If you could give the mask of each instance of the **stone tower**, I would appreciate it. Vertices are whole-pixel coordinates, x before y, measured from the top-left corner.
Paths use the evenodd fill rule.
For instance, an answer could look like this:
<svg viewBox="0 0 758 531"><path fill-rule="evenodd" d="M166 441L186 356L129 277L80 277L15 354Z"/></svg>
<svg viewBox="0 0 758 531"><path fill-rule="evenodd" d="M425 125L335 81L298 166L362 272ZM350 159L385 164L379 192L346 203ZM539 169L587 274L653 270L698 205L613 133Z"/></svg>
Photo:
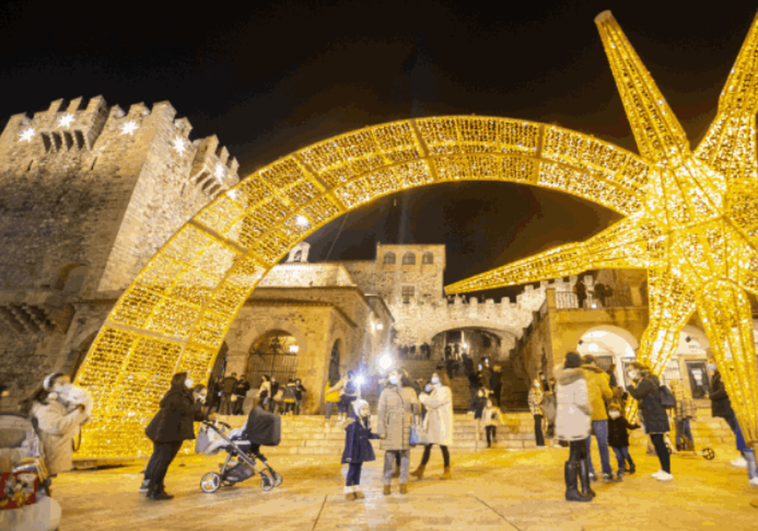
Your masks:
<svg viewBox="0 0 758 531"><path fill-rule="evenodd" d="M11 388L11 402L15 402L54 369L73 374L114 302L161 245L201 208L238 182L238 164L214 136L192 142L188 137L192 127L186 118L177 119L175 109L166 101L149 106L134 103L127 112L116 106L108 107L104 99L98 96L86 102L80 97L68 103L57 99L46 112L12 115L0 137L0 249L0 380Z"/></svg>

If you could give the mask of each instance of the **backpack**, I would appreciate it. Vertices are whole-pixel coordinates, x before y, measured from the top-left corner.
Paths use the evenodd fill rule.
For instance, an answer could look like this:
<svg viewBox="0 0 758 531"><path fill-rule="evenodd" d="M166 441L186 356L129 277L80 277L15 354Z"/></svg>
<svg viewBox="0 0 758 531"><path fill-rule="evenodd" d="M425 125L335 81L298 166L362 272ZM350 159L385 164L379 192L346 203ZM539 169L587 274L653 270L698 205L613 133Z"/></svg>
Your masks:
<svg viewBox="0 0 758 531"><path fill-rule="evenodd" d="M676 400L672 393L666 385L661 385L659 388L659 398L662 406L667 409L672 409L676 407Z"/></svg>

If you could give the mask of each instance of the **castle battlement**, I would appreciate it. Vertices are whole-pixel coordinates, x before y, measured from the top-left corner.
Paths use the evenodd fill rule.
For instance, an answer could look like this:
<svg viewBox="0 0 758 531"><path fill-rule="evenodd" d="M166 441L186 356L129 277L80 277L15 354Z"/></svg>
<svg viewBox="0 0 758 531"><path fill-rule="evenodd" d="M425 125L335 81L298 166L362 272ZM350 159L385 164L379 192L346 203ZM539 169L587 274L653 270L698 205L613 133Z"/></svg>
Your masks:
<svg viewBox="0 0 758 531"><path fill-rule="evenodd" d="M188 138L193 126L186 117L176 118L177 112L168 101L159 102L150 107L141 102L131 105L127 113L119 105L109 106L101 95L86 101L82 96L67 103L64 99L54 100L46 111L38 112L31 117L24 113L12 116L0 136L0 156L9 171L29 171L62 157L76 155L81 160L82 170L93 169L96 162L100 163L107 157L114 159L135 157L126 153L141 150L157 142L164 151L175 151L187 164L188 181L210 199L234 186L239 180L237 159L229 156L227 148L219 145L219 140L215 135L192 141Z"/></svg>

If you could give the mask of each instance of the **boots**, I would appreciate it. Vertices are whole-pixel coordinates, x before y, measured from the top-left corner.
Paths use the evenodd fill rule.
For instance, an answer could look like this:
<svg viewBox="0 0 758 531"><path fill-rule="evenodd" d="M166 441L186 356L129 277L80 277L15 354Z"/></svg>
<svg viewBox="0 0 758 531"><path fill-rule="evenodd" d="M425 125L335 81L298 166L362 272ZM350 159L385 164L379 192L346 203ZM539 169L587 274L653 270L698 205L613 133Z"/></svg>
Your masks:
<svg viewBox="0 0 758 531"><path fill-rule="evenodd" d="M365 497L365 496L356 486L356 490L354 490L354 494L355 498L360 499L366 498Z"/></svg>
<svg viewBox="0 0 758 531"><path fill-rule="evenodd" d="M152 500L165 500L172 499L173 496L165 492L164 488L160 485L155 485L151 483L148 490L146 498Z"/></svg>
<svg viewBox="0 0 758 531"><path fill-rule="evenodd" d="M424 474L425 466L424 464L420 464L416 470L410 473L410 475L416 477L420 480L422 479Z"/></svg>
<svg viewBox="0 0 758 531"><path fill-rule="evenodd" d="M590 480L589 475L589 464L586 458L579 461L577 468L579 469L579 475L581 483L581 487L583 495L590 498L594 498L596 494L591 488Z"/></svg>
<svg viewBox="0 0 758 531"><path fill-rule="evenodd" d="M353 500L357 497L355 493L355 487L351 486L346 486L345 489L345 499L348 500Z"/></svg>
<svg viewBox="0 0 758 531"><path fill-rule="evenodd" d="M400 494L407 494L407 484L401 483L400 486Z"/></svg>
<svg viewBox="0 0 758 531"><path fill-rule="evenodd" d="M391 493L391 485L384 485L383 488L383 494L386 495L390 495Z"/></svg>
<svg viewBox="0 0 758 531"><path fill-rule="evenodd" d="M451 468L450 466L446 466L445 468L444 466L444 471L443 475L441 479L445 480L452 479L452 475Z"/></svg>
<svg viewBox="0 0 758 531"><path fill-rule="evenodd" d="M564 472L566 488L565 499L569 501L589 502L593 498L584 496L578 491L577 484L577 467L576 463L570 461L566 461L564 467Z"/></svg>

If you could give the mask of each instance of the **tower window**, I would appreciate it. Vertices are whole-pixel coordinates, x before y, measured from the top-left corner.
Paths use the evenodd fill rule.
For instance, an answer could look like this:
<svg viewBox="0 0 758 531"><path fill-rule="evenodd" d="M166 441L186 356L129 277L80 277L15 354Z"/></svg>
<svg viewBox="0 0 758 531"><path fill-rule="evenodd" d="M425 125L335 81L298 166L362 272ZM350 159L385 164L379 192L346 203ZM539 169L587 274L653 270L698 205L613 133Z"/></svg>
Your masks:
<svg viewBox="0 0 758 531"><path fill-rule="evenodd" d="M416 257L414 253L413 253L408 252L403 255L402 264L405 265L415 265L416 261Z"/></svg>
<svg viewBox="0 0 758 531"><path fill-rule="evenodd" d="M384 254L383 261L384 264L395 264L396 262L396 257L395 253L391 252L388 252Z"/></svg>
<svg viewBox="0 0 758 531"><path fill-rule="evenodd" d="M402 286L401 291L401 296L404 304L409 304L414 297L414 293L415 291L414 286Z"/></svg>
<svg viewBox="0 0 758 531"><path fill-rule="evenodd" d="M432 252L424 252L422 256L422 264L433 264L434 262L434 256Z"/></svg>

